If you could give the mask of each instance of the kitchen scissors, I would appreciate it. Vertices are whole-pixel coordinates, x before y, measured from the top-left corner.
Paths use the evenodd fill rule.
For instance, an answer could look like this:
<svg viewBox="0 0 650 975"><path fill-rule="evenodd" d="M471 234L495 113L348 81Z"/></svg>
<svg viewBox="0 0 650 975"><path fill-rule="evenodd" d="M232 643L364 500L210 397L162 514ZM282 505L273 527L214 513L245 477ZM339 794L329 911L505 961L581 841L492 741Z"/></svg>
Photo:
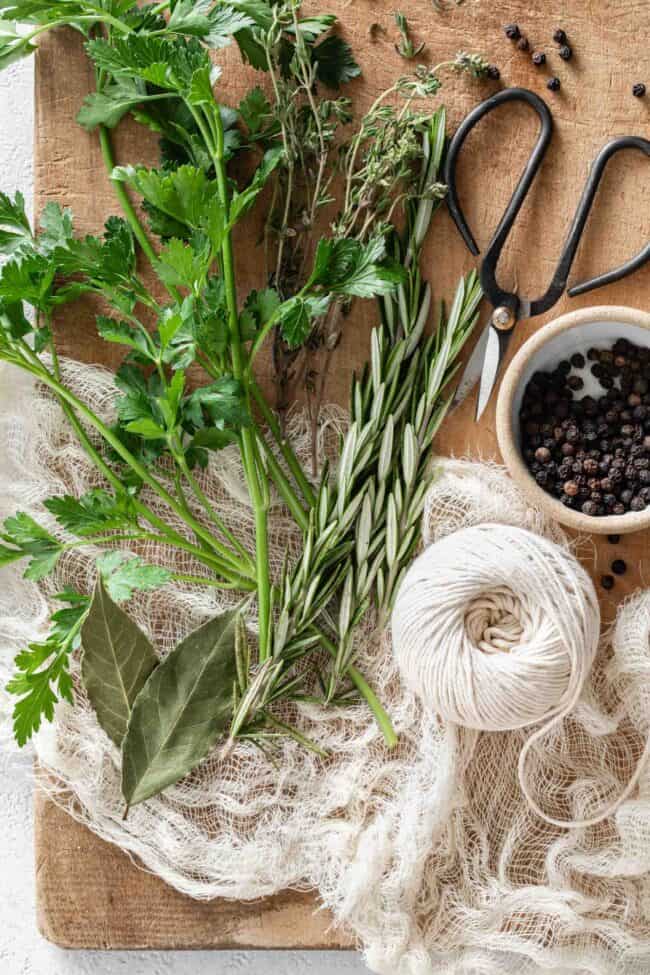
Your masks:
<svg viewBox="0 0 650 975"><path fill-rule="evenodd" d="M473 109L460 125L450 142L444 166L444 179L447 186L447 203L452 218L471 253L477 256L480 252L460 206L456 182L456 167L459 153L468 134L481 119L494 109L508 102L524 102L533 108L540 121L539 135L524 170L483 257L480 268L480 279L483 291L492 307L492 312L467 364L453 399L451 409L461 403L480 379L475 419L480 418L491 396L514 329L518 321L540 315L552 307L563 295L576 252L599 185L609 160L619 151L630 148L640 150L650 157L650 141L638 136L625 136L608 141L594 159L553 276L545 293L537 299L522 298L515 292L505 291L499 286L496 275L497 267L502 250L544 157L552 136L553 122L550 110L544 101L532 91L521 88L509 88L495 94ZM618 267L569 288L568 295L573 297L621 279L638 269L650 259L650 242L637 255Z"/></svg>

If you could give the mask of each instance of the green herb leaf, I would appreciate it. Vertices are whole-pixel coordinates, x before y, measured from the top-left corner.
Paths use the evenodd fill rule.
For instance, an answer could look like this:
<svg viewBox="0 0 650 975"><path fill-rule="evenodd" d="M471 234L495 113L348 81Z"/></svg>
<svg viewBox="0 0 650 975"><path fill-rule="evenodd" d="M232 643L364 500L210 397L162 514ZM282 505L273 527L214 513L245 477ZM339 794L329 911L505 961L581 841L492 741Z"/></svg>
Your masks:
<svg viewBox="0 0 650 975"><path fill-rule="evenodd" d="M204 758L229 723L232 710L232 690L236 677L235 634L238 611L234 610L217 616L190 634L173 650L153 672L135 701L123 745L122 793L128 806L144 801L185 776Z"/></svg>
<svg viewBox="0 0 650 975"><path fill-rule="evenodd" d="M227 426L237 429L250 424L251 420L246 402L244 390L240 382L229 376L223 376L214 383L199 387L188 398L188 415L201 416L204 408L212 425L222 429ZM194 424L198 427L203 425L202 420Z"/></svg>
<svg viewBox="0 0 650 975"><path fill-rule="evenodd" d="M240 316L240 330L244 341L252 339L261 327L272 318L282 301L274 288L267 288L259 291L254 290L248 295L242 312Z"/></svg>
<svg viewBox="0 0 650 975"><path fill-rule="evenodd" d="M330 295L312 297L302 297L296 296L283 303L279 318L283 337L288 344L293 347L300 345L307 337L311 331L313 320L325 314L329 306Z"/></svg>
<svg viewBox="0 0 650 975"><path fill-rule="evenodd" d="M114 37L109 41L101 39L89 41L86 46L89 55L97 67L118 79L130 79L137 78L163 89L177 92L182 95L188 95L194 73L203 68L209 71L212 67L207 50L195 39L159 37L137 33L131 33L123 37Z"/></svg>
<svg viewBox="0 0 650 975"><path fill-rule="evenodd" d="M386 259L385 243L383 237L377 237L365 244L356 240L337 238L320 240L317 249L311 283L320 285L335 293L364 298L391 293L401 283L405 280L406 274L403 266L397 262Z"/></svg>
<svg viewBox="0 0 650 975"><path fill-rule="evenodd" d="M49 201L42 210L40 221L40 231L38 237L38 247L41 252L49 253L57 247L66 245L73 237L73 225L72 212L69 208L64 209L57 203Z"/></svg>
<svg viewBox="0 0 650 975"><path fill-rule="evenodd" d="M178 238L171 238L161 250L156 265L156 269L160 277L166 284L176 287L186 287L197 294L202 289L211 263L211 256L210 247L207 241L186 243Z"/></svg>
<svg viewBox="0 0 650 975"><path fill-rule="evenodd" d="M267 150L249 185L240 193L236 191L232 194L230 210L230 224L232 225L250 210L270 175L279 164L284 154L284 150L278 146L274 148Z"/></svg>
<svg viewBox="0 0 650 975"><path fill-rule="evenodd" d="M259 86L250 90L242 100L239 105L239 114L247 127L251 136L255 136L265 128L267 123L272 117L272 108L263 90Z"/></svg>
<svg viewBox="0 0 650 975"><path fill-rule="evenodd" d="M3 70L13 63L27 56L36 50L36 46L24 38L17 32L15 23L5 20L0 20L0 70Z"/></svg>
<svg viewBox="0 0 650 975"><path fill-rule="evenodd" d="M355 60L350 46L340 37L334 34L326 38L313 48L312 57L317 66L316 73L319 80L330 88L337 89L343 84L361 75L361 69Z"/></svg>
<svg viewBox="0 0 650 975"><path fill-rule="evenodd" d="M88 604L88 597L67 589L53 598L70 604L52 614L50 631L45 641L31 644L17 655L15 662L17 671L7 685L7 691L20 697L14 707L13 716L14 734L17 742L21 747L39 729L43 718L49 721L53 719L55 705L60 698L72 702L72 683L68 668L70 652L78 646L80 629Z"/></svg>
<svg viewBox="0 0 650 975"><path fill-rule="evenodd" d="M24 242L31 242L32 238L30 224L25 212L24 199L21 193L17 192L13 201L5 193L0 193L0 253L7 254L14 253Z"/></svg>
<svg viewBox="0 0 650 975"><path fill-rule="evenodd" d="M46 499L43 504L55 517L63 528L81 537L117 529L130 528L138 523L132 507L130 495L125 494L116 496L103 489L90 489L79 498L68 495Z"/></svg>
<svg viewBox="0 0 650 975"><path fill-rule="evenodd" d="M23 577L32 581L37 581L50 573L55 566L61 553L61 543L51 535L30 516L22 511L4 521L4 531L0 536L5 543L16 547L12 550L4 547L2 561L12 561L22 557L29 557L30 560ZM14 558L9 556L16 548L21 553Z"/></svg>
<svg viewBox="0 0 650 975"><path fill-rule="evenodd" d="M110 597L100 575L97 580L92 600L81 630L81 639L83 650L81 665L82 680L100 725L119 748L126 733L127 725L135 699L158 662L154 649L144 633Z"/></svg>
<svg viewBox="0 0 650 975"><path fill-rule="evenodd" d="M96 320L97 332L106 341L130 347L149 359L153 358L149 341L142 330L131 325L127 322L100 315Z"/></svg>
<svg viewBox="0 0 650 975"><path fill-rule="evenodd" d="M159 588L172 578L172 573L164 568L147 564L140 557L130 556L120 551L111 551L97 559L97 565L107 591L111 598L117 602L122 602L130 599L134 591L146 591Z"/></svg>
<svg viewBox="0 0 650 975"><path fill-rule="evenodd" d="M77 122L88 131L93 131L98 125L103 125L113 129L124 116L138 106L150 101L158 101L162 97L168 97L157 94L148 96L143 82L127 78L121 78L107 85L99 92L93 92L87 95L77 116Z"/></svg>

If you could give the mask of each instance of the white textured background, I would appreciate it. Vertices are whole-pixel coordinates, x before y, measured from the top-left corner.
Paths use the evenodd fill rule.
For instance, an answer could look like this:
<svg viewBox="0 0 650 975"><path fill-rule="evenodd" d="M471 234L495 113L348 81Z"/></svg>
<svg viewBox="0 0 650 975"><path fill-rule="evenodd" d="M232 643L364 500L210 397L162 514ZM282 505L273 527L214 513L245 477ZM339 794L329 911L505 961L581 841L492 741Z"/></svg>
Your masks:
<svg viewBox="0 0 650 975"><path fill-rule="evenodd" d="M68 952L55 948L40 937L35 929L30 764L28 756L20 762L0 754L0 972L4 975L156 975L212 975L224 973L243 975L357 975L367 970L360 959L350 952L146 952ZM0 75L0 190L13 193L18 188L25 194L30 212L33 196L32 128L33 122L33 62L29 60L15 65Z"/></svg>

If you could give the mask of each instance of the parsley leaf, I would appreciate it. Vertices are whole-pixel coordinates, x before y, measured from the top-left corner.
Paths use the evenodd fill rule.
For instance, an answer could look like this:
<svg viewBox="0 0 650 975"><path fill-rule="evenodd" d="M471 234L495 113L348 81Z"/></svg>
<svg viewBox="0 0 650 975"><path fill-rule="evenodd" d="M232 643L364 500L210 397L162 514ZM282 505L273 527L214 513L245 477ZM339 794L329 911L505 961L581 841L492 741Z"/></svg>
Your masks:
<svg viewBox="0 0 650 975"><path fill-rule="evenodd" d="M15 515L6 519L0 537L10 548L4 546L0 547L0 564L5 564L27 556L30 560L24 573L24 578L35 582L46 576L54 569L62 550L61 543L41 526L30 516L24 512L19 512Z"/></svg>
<svg viewBox="0 0 650 975"><path fill-rule="evenodd" d="M17 192L13 201L5 193L0 193L0 253L9 254L13 252L25 242L31 242L32 238L30 224L25 212L24 198L21 193Z"/></svg>
<svg viewBox="0 0 650 975"><path fill-rule="evenodd" d="M203 414L204 409L213 427L223 430L227 427L237 429L249 425L251 420L246 401L244 390L240 382L229 376L222 376L214 383L197 388L189 397L187 403L187 416L193 423L195 427L200 428L204 425Z"/></svg>
<svg viewBox="0 0 650 975"><path fill-rule="evenodd" d="M97 566L109 595L118 603L130 599L134 591L146 591L159 588L172 578L172 573L168 570L161 567L148 564L139 557L129 555L123 552L113 551L106 553L97 560Z"/></svg>
<svg viewBox="0 0 650 975"><path fill-rule="evenodd" d="M354 57L350 46L339 36L332 34L314 47L312 51L312 58L316 65L316 74L318 79L329 88L338 89L342 84L360 76L361 70Z"/></svg>
<svg viewBox="0 0 650 975"><path fill-rule="evenodd" d="M88 607L89 599L73 590L66 590L53 597L68 605L52 614L50 631L44 641L32 643L17 655L15 661L17 671L7 685L7 691L20 697L14 706L13 715L14 736L21 747L40 728L43 718L49 721L53 720L55 703L60 699L72 702L72 683L68 669L70 652L79 646L80 641L79 632Z"/></svg>
<svg viewBox="0 0 650 975"><path fill-rule="evenodd" d="M150 342L142 329L132 326L128 322L101 315L96 318L97 332L106 341L130 347L139 354L150 360L155 358L153 354Z"/></svg>
<svg viewBox="0 0 650 975"><path fill-rule="evenodd" d="M161 250L156 265L156 269L159 276L167 285L178 287L186 287L197 293L203 288L211 261L211 250L207 239L192 241L188 243L172 237Z"/></svg>
<svg viewBox="0 0 650 975"><path fill-rule="evenodd" d="M130 528L138 523L132 508L130 496L126 494L114 495L103 489L91 489L78 498L68 495L50 498L44 501L44 506L52 513L63 528L81 537L117 529Z"/></svg>
<svg viewBox="0 0 650 975"><path fill-rule="evenodd" d="M113 129L123 117L130 111L148 101L156 101L170 96L158 94L147 95L144 83L128 78L121 78L108 84L100 92L93 92L87 95L77 116L77 122L89 132L101 124Z"/></svg>
<svg viewBox="0 0 650 975"><path fill-rule="evenodd" d="M321 239L318 245L310 285L317 284L336 294L366 298L391 293L405 278L405 271L402 265L395 261L386 259L385 243L383 237L377 237L366 243L344 238L332 239Z"/></svg>
<svg viewBox="0 0 650 975"><path fill-rule="evenodd" d="M250 210L270 175L282 160L284 152L281 147L275 147L266 151L262 161L256 170L249 185L241 192L233 191L230 209L230 225L234 224L246 213Z"/></svg>
<svg viewBox="0 0 650 975"><path fill-rule="evenodd" d="M289 346L294 347L301 344L308 336L312 328L312 320L321 316L326 312L330 302L330 295L304 297L296 296L287 300L281 307L280 320L282 335Z"/></svg>
<svg viewBox="0 0 650 975"><path fill-rule="evenodd" d="M16 30L16 26L13 22L0 19L0 71L17 61L27 56L36 50L36 46L19 34Z"/></svg>
<svg viewBox="0 0 650 975"><path fill-rule="evenodd" d="M248 129L250 136L255 136L264 130L269 120L273 119L273 114L271 106L263 90L258 86L249 91L239 104L239 113L241 117Z"/></svg>
<svg viewBox="0 0 650 975"><path fill-rule="evenodd" d="M127 183L143 196L149 205L179 224L198 230L204 230L217 249L225 231L225 212L219 200L217 181L208 178L204 170L190 165L183 165L171 172L164 172L143 167L118 167L113 170L113 178Z"/></svg>
<svg viewBox="0 0 650 975"><path fill-rule="evenodd" d="M240 327L242 339L246 341L253 338L260 328L269 321L281 304L281 300L276 290L272 288L267 288L260 291L254 290L247 296L243 310L240 316Z"/></svg>

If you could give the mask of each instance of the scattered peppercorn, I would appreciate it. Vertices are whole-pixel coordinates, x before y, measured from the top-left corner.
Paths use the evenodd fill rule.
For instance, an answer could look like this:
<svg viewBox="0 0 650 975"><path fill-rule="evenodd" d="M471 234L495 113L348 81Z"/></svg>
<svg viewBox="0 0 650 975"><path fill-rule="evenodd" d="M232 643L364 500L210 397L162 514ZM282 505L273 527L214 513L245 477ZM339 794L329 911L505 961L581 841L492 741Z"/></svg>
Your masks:
<svg viewBox="0 0 650 975"><path fill-rule="evenodd" d="M567 34L563 29L559 28L555 30L553 35L553 39L557 44L562 45L567 44Z"/></svg>
<svg viewBox="0 0 650 975"><path fill-rule="evenodd" d="M627 568L626 562L622 559L617 559L612 562L611 567L612 572L618 575L622 575L626 572Z"/></svg>
<svg viewBox="0 0 650 975"><path fill-rule="evenodd" d="M539 51L535 51L532 55L532 61L535 66L543 66L546 62L546 56L544 52Z"/></svg>
<svg viewBox="0 0 650 975"><path fill-rule="evenodd" d="M601 586L606 590L610 590L613 588L615 581L613 576L609 574L606 574L601 577Z"/></svg>
<svg viewBox="0 0 650 975"><path fill-rule="evenodd" d="M559 51L559 55L561 59L567 62L571 60L573 53L571 46L567 44L565 44L560 47Z"/></svg>
<svg viewBox="0 0 650 975"><path fill-rule="evenodd" d="M504 32L506 36L511 40L517 41L521 37L521 33L519 28L516 23L512 23L504 26Z"/></svg>
<svg viewBox="0 0 650 975"><path fill-rule="evenodd" d="M619 543L620 541L621 536L618 534L609 534L607 537L608 542L611 544L615 545Z"/></svg>
<svg viewBox="0 0 650 975"><path fill-rule="evenodd" d="M639 98L643 98L646 94L646 85L642 83L635 83L632 88L632 92L633 96Z"/></svg>
<svg viewBox="0 0 650 975"><path fill-rule="evenodd" d="M547 84L547 88L551 91L555 92L559 91L561 87L561 83L559 77L553 77L548 80Z"/></svg>
<svg viewBox="0 0 650 975"><path fill-rule="evenodd" d="M486 73L488 78L492 80L499 80L501 76L499 68L494 64L490 64L487 68Z"/></svg>

